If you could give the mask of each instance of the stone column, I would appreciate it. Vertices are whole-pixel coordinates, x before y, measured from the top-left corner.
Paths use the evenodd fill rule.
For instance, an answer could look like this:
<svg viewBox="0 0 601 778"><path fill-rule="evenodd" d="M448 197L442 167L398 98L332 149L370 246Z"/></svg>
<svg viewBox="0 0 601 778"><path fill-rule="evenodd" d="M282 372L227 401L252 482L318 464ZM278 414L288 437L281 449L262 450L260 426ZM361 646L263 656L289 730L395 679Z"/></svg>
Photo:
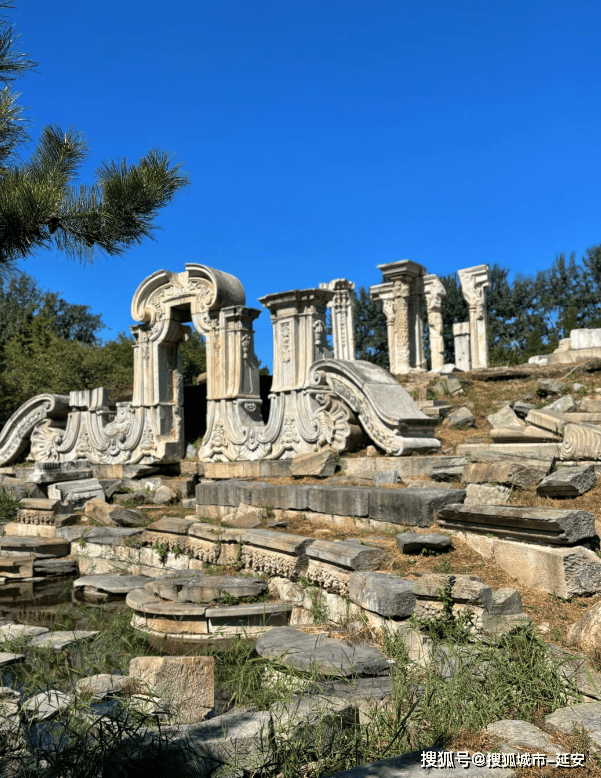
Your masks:
<svg viewBox="0 0 601 778"><path fill-rule="evenodd" d="M401 374L409 372L413 369L423 370L425 366L423 343L423 324L419 310L419 305L423 289L424 267L409 260L401 261L378 266L384 276L384 283L370 288L371 299L382 300L387 322L390 368L392 374Z"/></svg>
<svg viewBox="0 0 601 778"><path fill-rule="evenodd" d="M268 295L258 300L270 311L273 327L274 356L272 392L284 392L303 389L306 385L311 365L317 360L332 357L326 341L326 307L335 295L330 289L314 288L303 290L296 290Z"/></svg>
<svg viewBox="0 0 601 778"><path fill-rule="evenodd" d="M488 265L483 264L458 271L463 295L469 307L471 365L472 369L485 368L489 366L487 331L486 300L486 290L490 284L489 277L489 269Z"/></svg>
<svg viewBox="0 0 601 778"><path fill-rule="evenodd" d="M455 354L455 364L457 368L464 371L468 371L471 369L470 346L470 327L469 322L453 323L453 330Z"/></svg>
<svg viewBox="0 0 601 778"><path fill-rule="evenodd" d="M354 305L351 293L355 287L354 283L346 279L336 279L327 284L320 284L320 289L328 289L334 292L334 297L328 305L331 314L334 359L347 361L355 359L355 348L353 311Z"/></svg>
<svg viewBox="0 0 601 778"><path fill-rule="evenodd" d="M440 279L435 274L429 274L424 276L423 282L427 308L427 313L429 329L431 358L431 368L433 371L441 368L444 364L444 347L442 309L442 298L446 295L446 291Z"/></svg>

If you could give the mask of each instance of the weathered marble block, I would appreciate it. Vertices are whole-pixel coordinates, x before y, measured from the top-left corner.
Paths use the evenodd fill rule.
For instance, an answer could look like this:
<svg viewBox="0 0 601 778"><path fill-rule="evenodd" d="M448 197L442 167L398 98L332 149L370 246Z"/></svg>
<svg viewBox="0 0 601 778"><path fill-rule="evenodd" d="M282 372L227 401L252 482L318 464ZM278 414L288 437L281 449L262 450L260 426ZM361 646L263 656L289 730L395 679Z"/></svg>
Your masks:
<svg viewBox="0 0 601 778"><path fill-rule="evenodd" d="M494 535L501 538L555 545L569 545L592 538L596 535L594 515L585 511L575 510L556 510L513 505L492 505L466 506L457 504L448 506L440 511L437 516L438 524L447 529Z"/></svg>
<svg viewBox="0 0 601 778"><path fill-rule="evenodd" d="M363 608L381 615L393 618L406 618L412 614L416 603L416 598L413 592L414 582L388 573L368 572L353 572L349 578L349 597L351 601Z"/></svg>
<svg viewBox="0 0 601 778"><path fill-rule="evenodd" d="M369 501L369 518L374 520L387 521L398 524L427 527L432 523L435 513L449 503L461 502L465 497L465 491L453 489L418 489L409 487L405 489L392 490L388 489L376 489L370 490Z"/></svg>
<svg viewBox="0 0 601 778"><path fill-rule="evenodd" d="M370 491L362 487L338 486L313 486L308 488L308 498L306 507L310 510L322 513L339 515L364 517L368 515L369 507Z"/></svg>

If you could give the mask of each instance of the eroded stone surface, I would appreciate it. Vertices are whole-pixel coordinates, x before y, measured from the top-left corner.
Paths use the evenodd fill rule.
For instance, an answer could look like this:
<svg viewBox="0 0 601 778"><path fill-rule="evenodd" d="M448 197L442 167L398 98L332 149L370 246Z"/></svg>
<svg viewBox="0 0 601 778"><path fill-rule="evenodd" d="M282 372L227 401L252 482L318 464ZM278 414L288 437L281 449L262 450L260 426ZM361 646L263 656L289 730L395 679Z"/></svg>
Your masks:
<svg viewBox="0 0 601 778"><path fill-rule="evenodd" d="M325 634L311 635L302 633L291 627L273 629L257 640L256 649L259 655L278 660L304 670L310 670L315 666L320 674L345 677L351 675L366 676L387 674L389 670L388 662L378 649L360 645L350 646L342 641L328 638Z"/></svg>
<svg viewBox="0 0 601 778"><path fill-rule="evenodd" d="M542 495L554 498L559 497L569 497L573 498L581 495L593 488L596 482L596 476L595 469L593 465L578 467L563 467L545 477L539 484L537 488L537 492Z"/></svg>
<svg viewBox="0 0 601 778"><path fill-rule="evenodd" d="M405 618L411 615L415 607L416 598L413 592L414 582L388 573L356 572L349 576L349 596L352 602L368 610L387 617L396 618Z"/></svg>
<svg viewBox="0 0 601 778"><path fill-rule="evenodd" d="M130 661L129 674L132 678L139 679L143 685L147 686L150 694L158 695L170 712L170 719L172 723L190 724L202 721L212 711L214 704L214 657L200 656L167 656L165 657L135 657Z"/></svg>
<svg viewBox="0 0 601 778"><path fill-rule="evenodd" d="M396 535L396 543L397 547L401 553L419 553L423 549L429 549L442 552L450 549L452 545L451 539L445 535L434 533L429 534L407 532Z"/></svg>

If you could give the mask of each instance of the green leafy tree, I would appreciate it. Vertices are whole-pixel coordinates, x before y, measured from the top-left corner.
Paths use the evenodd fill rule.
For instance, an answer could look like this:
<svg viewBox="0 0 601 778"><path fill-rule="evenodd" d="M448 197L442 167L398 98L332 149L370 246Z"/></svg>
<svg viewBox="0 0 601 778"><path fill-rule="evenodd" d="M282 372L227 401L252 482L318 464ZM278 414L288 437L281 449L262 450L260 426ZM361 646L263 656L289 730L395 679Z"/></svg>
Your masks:
<svg viewBox="0 0 601 778"><path fill-rule="evenodd" d="M386 318L382 308L382 303L371 299L368 291L363 287L359 287L358 292L355 298L354 317L356 358L369 361L388 369L389 363L387 328Z"/></svg>
<svg viewBox="0 0 601 778"><path fill-rule="evenodd" d="M11 86L12 82L37 64L16 50L15 28L4 17L0 17L0 81L4 86L0 93L0 270L10 271L18 260L26 258L40 248L56 248L72 258L91 262L99 248L112 256L119 256L145 238L152 238L156 227L153 222L159 211L171 201L176 191L189 183L187 177L165 152L151 149L135 166L124 160L104 162L97 168L93 184L79 184L76 180L78 171L89 152L89 145L83 134L72 127L64 130L57 124L42 127L39 141L28 161L22 161L19 151L28 138L24 113ZM13 8L9 3L0 1L0 9Z"/></svg>
<svg viewBox="0 0 601 778"><path fill-rule="evenodd" d="M24 402L34 395L46 392L63 394L76 390L103 386L110 390L110 395L114 400L131 391L133 384L133 342L124 335L103 345L96 344L90 345L77 340L69 340L58 336L54 330L53 321L46 315L41 314L34 317L26 334L16 334L9 339L4 348L3 370L0 376L0 418L6 419Z"/></svg>
<svg viewBox="0 0 601 778"><path fill-rule="evenodd" d="M198 375L206 371L206 354L205 341L203 337L200 333L193 331L190 336L189 340L180 344L182 359L182 372L184 385L195 385Z"/></svg>

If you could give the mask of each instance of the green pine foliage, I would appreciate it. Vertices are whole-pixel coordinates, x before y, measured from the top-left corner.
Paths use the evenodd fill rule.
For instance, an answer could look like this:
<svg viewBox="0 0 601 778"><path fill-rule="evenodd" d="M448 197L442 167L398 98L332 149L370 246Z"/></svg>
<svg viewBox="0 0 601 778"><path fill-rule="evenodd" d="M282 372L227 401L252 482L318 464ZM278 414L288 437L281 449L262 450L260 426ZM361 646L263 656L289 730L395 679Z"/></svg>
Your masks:
<svg viewBox="0 0 601 778"><path fill-rule="evenodd" d="M13 270L18 260L27 258L39 249L58 249L74 260L92 261L99 249L111 256L120 256L130 248L153 236L156 226L154 220L160 210L170 202L177 191L189 183L187 177L165 152L151 149L136 165L124 160L101 162L90 185L78 183L76 174L89 155L89 144L82 132L72 127L64 130L56 123L42 127L39 140L29 160L23 160L22 148L28 139L27 121L10 84L37 64L16 49L16 30L4 17L0 17L0 83L5 86L0 91L0 272ZM8 3L0 1L0 10L13 7Z"/></svg>

